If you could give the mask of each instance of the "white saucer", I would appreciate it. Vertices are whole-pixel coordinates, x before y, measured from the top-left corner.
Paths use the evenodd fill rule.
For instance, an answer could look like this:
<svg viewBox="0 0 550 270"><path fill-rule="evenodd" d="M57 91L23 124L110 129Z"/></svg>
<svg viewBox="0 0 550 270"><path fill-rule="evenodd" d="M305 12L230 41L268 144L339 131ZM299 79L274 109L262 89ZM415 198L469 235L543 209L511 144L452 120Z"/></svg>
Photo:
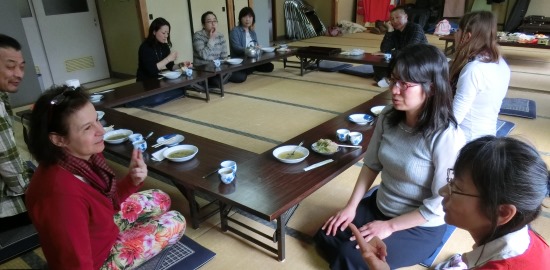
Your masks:
<svg viewBox="0 0 550 270"><path fill-rule="evenodd" d="M176 138L174 142L172 144L166 145L164 146L173 146L177 145L182 142L185 138L183 135L177 134L169 134L158 138L157 141L157 143L161 143L165 141L170 139L175 136Z"/></svg>

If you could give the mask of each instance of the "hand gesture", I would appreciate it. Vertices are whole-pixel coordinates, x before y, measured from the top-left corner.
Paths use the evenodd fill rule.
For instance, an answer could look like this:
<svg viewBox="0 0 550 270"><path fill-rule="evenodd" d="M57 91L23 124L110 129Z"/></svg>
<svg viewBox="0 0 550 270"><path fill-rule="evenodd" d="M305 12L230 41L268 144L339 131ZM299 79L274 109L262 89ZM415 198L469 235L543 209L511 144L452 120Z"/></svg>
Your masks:
<svg viewBox="0 0 550 270"><path fill-rule="evenodd" d="M177 54L179 54L175 51L171 51L171 53L165 58L170 62L175 61L177 58Z"/></svg>
<svg viewBox="0 0 550 270"><path fill-rule="evenodd" d="M386 21L384 24L387 29L388 29L388 32L390 32L394 31L394 29L390 21Z"/></svg>
<svg viewBox="0 0 550 270"><path fill-rule="evenodd" d="M345 208L341 210L333 216L328 219L322 227L322 230L326 230L326 235L330 235L335 236L337 230L343 231L353 220L355 216L355 209L351 207L346 206Z"/></svg>
<svg viewBox="0 0 550 270"><path fill-rule="evenodd" d="M386 261L387 251L385 245L379 237L375 237L369 242L365 241L361 235L359 231L353 223L349 223L349 227L357 240L358 246L361 250L361 254L363 258L368 265L370 270L389 270L390 268Z"/></svg>
<svg viewBox="0 0 550 270"><path fill-rule="evenodd" d="M209 34L209 38L212 39L216 36L217 32L216 33L216 28L214 27L210 30Z"/></svg>
<svg viewBox="0 0 550 270"><path fill-rule="evenodd" d="M366 241L370 241L373 237L377 237L381 239L384 239L390 236L393 232L390 227L389 223L386 221L374 221L366 224L360 227L359 230L361 235ZM351 236L351 240L355 240L355 236Z"/></svg>
<svg viewBox="0 0 550 270"><path fill-rule="evenodd" d="M129 167L129 174L133 182L136 186L142 183L147 176L148 170L147 172L147 167L143 159L142 153L138 150L134 149L132 153L132 156Z"/></svg>

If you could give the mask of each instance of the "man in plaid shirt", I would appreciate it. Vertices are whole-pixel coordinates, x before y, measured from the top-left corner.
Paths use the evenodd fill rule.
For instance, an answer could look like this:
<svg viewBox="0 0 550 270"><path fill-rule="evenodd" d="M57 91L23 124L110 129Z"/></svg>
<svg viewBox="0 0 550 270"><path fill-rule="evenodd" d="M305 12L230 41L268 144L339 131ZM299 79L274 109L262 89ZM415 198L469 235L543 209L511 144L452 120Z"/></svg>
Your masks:
<svg viewBox="0 0 550 270"><path fill-rule="evenodd" d="M3 231L30 223L24 202L24 193L29 183L30 175L28 170L21 160L16 144L12 127L12 117L13 113L8 98L7 93L16 93L23 78L25 62L22 55L21 46L14 38L0 34L0 231Z"/></svg>

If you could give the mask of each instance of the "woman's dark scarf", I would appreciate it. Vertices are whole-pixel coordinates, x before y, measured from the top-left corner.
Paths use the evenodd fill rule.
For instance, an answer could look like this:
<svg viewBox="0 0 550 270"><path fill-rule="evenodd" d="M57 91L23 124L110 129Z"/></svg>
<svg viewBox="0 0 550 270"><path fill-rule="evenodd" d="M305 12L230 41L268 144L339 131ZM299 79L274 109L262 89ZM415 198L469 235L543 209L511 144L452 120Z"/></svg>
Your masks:
<svg viewBox="0 0 550 270"><path fill-rule="evenodd" d="M114 172L111 169L106 163L105 158L100 154L93 154L88 161L73 156L73 155L63 152L58 164L75 175L81 176L94 188L111 200L114 210L120 210L120 204L116 189L116 181Z"/></svg>

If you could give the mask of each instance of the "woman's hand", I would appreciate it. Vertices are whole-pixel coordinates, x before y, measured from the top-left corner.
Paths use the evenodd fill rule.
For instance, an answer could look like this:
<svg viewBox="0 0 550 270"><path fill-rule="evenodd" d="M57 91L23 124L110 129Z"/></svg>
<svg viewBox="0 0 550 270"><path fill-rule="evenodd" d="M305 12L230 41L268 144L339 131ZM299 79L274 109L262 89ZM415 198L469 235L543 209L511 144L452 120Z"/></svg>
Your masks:
<svg viewBox="0 0 550 270"><path fill-rule="evenodd" d="M335 215L329 218L321 228L326 231L326 235L330 235L335 236L337 230L343 231L353 220L355 216L355 211L356 209L352 207L347 206L341 210Z"/></svg>
<svg viewBox="0 0 550 270"><path fill-rule="evenodd" d="M360 231L356 227L353 223L349 223L349 227L357 240L358 246L361 250L361 254L363 258L368 265L370 270L386 270L390 269L390 268L385 259L387 255L386 245L382 241L379 237L375 237L369 242L365 241L361 235Z"/></svg>
<svg viewBox="0 0 550 270"><path fill-rule="evenodd" d="M216 36L217 32L216 33L216 28L214 27L210 30L209 34L209 38L212 39Z"/></svg>
<svg viewBox="0 0 550 270"><path fill-rule="evenodd" d="M359 228L360 233L365 240L365 241L369 241L374 238L372 237L377 237L381 239L384 239L390 236L393 232L393 231L388 221L374 221L368 223L364 225ZM354 235L352 236L350 240L356 240Z"/></svg>
<svg viewBox="0 0 550 270"><path fill-rule="evenodd" d="M166 60L168 60L168 62L171 62L176 61L177 57L178 59L178 52L174 51L171 51L169 55L167 57L166 55Z"/></svg>
<svg viewBox="0 0 550 270"><path fill-rule="evenodd" d="M136 186L142 183L147 176L148 170L147 172L147 167L143 159L142 153L138 150L134 149L132 153L132 156L131 161L129 167L129 174L133 182Z"/></svg>

